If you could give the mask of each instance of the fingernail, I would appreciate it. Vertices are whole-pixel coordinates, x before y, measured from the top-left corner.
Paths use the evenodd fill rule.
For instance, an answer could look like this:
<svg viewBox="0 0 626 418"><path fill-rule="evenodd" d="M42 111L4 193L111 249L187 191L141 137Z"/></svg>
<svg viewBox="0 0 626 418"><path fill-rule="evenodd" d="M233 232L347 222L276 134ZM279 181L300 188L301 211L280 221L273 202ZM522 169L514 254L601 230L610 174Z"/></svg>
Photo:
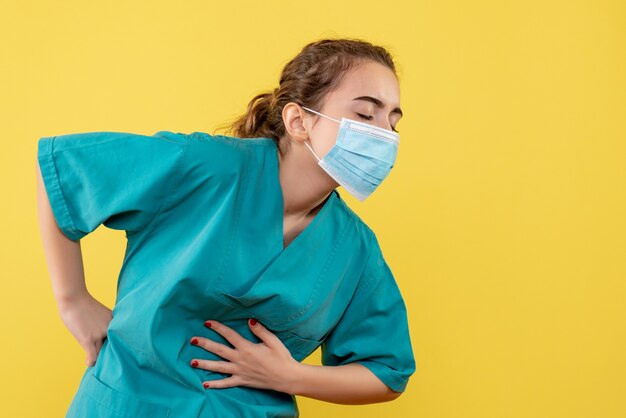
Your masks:
<svg viewBox="0 0 626 418"><path fill-rule="evenodd" d="M210 320L209 322L208 320L204 322L205 326L210 328L211 326Z"/></svg>
<svg viewBox="0 0 626 418"><path fill-rule="evenodd" d="M253 318L249 320L250 324L253 326L257 323L256 319Z"/></svg>
<svg viewBox="0 0 626 418"><path fill-rule="evenodd" d="M203 386L206 390L206 388L209 388L209 383L205 382L204 384L203 382Z"/></svg>
<svg viewBox="0 0 626 418"><path fill-rule="evenodd" d="M197 338L193 338L191 341L191 344L196 345L198 345L199 342Z"/></svg>
<svg viewBox="0 0 626 418"><path fill-rule="evenodd" d="M191 363L191 364L193 367L197 367L199 363L197 362L199 361L193 360Z"/></svg>

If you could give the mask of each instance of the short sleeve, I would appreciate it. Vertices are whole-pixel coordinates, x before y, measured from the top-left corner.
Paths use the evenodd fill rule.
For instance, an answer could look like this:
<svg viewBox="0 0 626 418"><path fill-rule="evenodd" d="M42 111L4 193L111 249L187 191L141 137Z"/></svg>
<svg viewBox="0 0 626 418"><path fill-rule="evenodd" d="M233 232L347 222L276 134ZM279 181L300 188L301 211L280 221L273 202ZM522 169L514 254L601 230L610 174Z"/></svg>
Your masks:
<svg viewBox="0 0 626 418"><path fill-rule="evenodd" d="M375 238L364 271L353 297L340 320L322 344L322 364L336 366L354 362L362 364L375 374L383 383L396 392L403 392L406 388L409 378L415 372L415 362L410 338L406 307L393 275L381 252Z"/></svg>
<svg viewBox="0 0 626 418"><path fill-rule="evenodd" d="M187 142L187 135L160 131L150 136L120 132L92 132L43 137L38 140L37 158L54 217L61 231L70 239L76 241L93 231L101 224L113 229L136 231L146 227L171 196L178 178Z"/></svg>

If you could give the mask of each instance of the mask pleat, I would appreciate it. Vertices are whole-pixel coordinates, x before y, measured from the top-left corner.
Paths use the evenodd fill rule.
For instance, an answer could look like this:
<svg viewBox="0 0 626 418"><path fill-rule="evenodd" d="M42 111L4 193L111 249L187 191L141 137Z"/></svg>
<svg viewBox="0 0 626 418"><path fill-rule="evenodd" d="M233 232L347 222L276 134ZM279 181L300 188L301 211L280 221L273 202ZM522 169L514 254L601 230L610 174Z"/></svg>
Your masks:
<svg viewBox="0 0 626 418"><path fill-rule="evenodd" d="M369 158L373 158L377 160L382 161L390 165L395 161L397 154L397 145L389 143L384 140L374 138L362 137L357 133L352 131L349 131L339 137L337 142L337 146L356 154Z"/></svg>
<svg viewBox="0 0 626 418"><path fill-rule="evenodd" d="M382 167L369 160L366 160L357 154L351 154L349 151L344 153L337 153L331 157L336 160L358 176L364 176L372 183L379 184L388 174L389 170L385 168L389 166L385 164L386 167Z"/></svg>
<svg viewBox="0 0 626 418"><path fill-rule="evenodd" d="M362 201L373 192L388 175L396 160L399 143L398 135L388 130L342 117L335 144L318 163L330 175L350 193Z"/></svg>

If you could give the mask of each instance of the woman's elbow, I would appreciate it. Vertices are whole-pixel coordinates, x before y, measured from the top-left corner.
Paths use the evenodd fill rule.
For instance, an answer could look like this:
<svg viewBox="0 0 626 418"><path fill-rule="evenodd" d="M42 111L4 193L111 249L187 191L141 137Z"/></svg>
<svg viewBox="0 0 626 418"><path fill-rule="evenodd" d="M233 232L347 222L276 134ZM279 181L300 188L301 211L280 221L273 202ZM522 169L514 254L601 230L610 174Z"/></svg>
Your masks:
<svg viewBox="0 0 626 418"><path fill-rule="evenodd" d="M391 401L396 399L405 392L397 392L387 387L386 398L385 396L386 401Z"/></svg>

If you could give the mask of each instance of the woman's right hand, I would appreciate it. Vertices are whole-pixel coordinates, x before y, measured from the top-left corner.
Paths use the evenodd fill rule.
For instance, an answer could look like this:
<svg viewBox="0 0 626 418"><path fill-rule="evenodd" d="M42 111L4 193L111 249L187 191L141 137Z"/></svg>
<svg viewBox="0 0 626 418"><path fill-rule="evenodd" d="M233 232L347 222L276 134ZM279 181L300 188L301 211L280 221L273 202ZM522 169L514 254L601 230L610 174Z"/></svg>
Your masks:
<svg viewBox="0 0 626 418"><path fill-rule="evenodd" d="M85 351L86 355L85 364L92 367L95 363L101 348L107 336L108 325L112 318L112 311L93 297L87 290L67 300L58 303L58 308L61 318L65 325Z"/></svg>

